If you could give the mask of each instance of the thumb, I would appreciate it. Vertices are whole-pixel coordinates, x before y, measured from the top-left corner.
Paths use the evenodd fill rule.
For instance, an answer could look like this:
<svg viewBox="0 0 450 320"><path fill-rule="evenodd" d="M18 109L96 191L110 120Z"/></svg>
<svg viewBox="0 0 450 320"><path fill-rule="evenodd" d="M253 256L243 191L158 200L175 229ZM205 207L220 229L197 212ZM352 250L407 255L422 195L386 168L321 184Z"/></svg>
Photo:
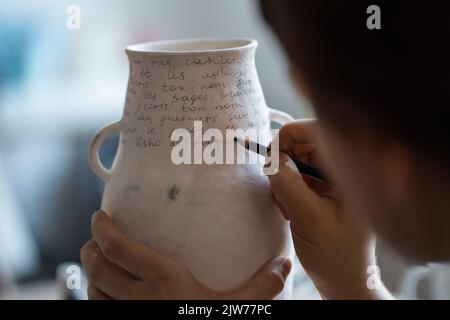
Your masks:
<svg viewBox="0 0 450 320"><path fill-rule="evenodd" d="M318 207L320 204L320 197L312 190L311 190L296 167L292 159L283 153L279 153L279 167L277 173L273 175L268 175L273 195L276 200L283 211L283 213L287 219L303 225L314 224L317 219L318 211L319 213Z"/></svg>
<svg viewBox="0 0 450 320"><path fill-rule="evenodd" d="M264 265L253 278L237 291L234 297L238 299L249 300L266 300L275 298L283 289L287 277L291 271L292 265L290 259L282 256L278 256Z"/></svg>

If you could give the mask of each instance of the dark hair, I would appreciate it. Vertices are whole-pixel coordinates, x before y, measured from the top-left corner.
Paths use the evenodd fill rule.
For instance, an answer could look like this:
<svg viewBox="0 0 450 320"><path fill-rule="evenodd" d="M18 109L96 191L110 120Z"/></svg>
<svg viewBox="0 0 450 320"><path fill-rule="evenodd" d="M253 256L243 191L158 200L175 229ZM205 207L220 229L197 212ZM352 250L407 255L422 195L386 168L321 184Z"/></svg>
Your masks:
<svg viewBox="0 0 450 320"><path fill-rule="evenodd" d="M295 71L303 81L319 118L340 130L350 130L362 125L371 127L384 138L394 137L407 143L418 153L426 152L450 164L450 49L450 1L423 1L419 2L395 0L385 1L339 0L261 0L263 15L269 23L285 48ZM377 4L381 10L381 30L372 30L366 27L368 5Z"/></svg>

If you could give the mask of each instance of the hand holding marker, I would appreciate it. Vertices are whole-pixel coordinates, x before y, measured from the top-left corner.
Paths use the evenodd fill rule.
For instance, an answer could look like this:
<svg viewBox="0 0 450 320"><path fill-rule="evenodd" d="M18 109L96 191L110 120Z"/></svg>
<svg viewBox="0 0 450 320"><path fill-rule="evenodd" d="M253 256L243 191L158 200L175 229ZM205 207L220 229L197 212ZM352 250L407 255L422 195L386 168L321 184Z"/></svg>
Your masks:
<svg viewBox="0 0 450 320"><path fill-rule="evenodd" d="M329 183L329 180L326 175L319 169L309 164L297 159L292 159L296 166L298 170L302 173L322 182ZM248 139L243 140L236 137L235 136L234 141L239 143L245 147L245 149L258 153L259 155L266 156L269 154L270 150L269 148L260 144L256 142L251 141Z"/></svg>

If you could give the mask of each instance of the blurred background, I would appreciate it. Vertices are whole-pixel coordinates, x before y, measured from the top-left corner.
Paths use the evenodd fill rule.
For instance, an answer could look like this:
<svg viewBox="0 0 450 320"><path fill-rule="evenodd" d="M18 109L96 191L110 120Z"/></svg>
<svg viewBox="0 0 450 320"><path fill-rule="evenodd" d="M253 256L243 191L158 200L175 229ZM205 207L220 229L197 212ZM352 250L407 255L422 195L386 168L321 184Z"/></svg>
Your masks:
<svg viewBox="0 0 450 320"><path fill-rule="evenodd" d="M278 43L261 19L256 0L90 0L67 1L63 0L0 0L0 299L55 299L67 297L55 280L60 263L79 261L79 249L89 237L90 216L99 206L103 186L90 169L87 160L87 145L94 132L105 124L121 117L128 74L128 63L123 49L129 44L162 39L209 37L250 37L258 40L257 67L268 104L285 111L298 118L312 115L305 100L297 96L289 80L287 62ZM401 294L415 295L401 292L407 263L386 250L380 250L381 273L388 286ZM295 298L319 298L297 263ZM71 4L80 7L80 29L71 29L66 26L72 12L66 12ZM106 163L113 160L117 140L113 137L104 143L101 153Z"/></svg>

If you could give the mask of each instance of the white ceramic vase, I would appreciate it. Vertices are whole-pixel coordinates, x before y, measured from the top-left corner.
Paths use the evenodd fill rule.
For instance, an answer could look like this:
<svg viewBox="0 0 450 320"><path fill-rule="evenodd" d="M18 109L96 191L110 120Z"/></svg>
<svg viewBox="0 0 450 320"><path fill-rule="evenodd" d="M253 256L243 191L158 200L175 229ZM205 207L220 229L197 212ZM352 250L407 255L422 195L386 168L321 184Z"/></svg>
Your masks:
<svg viewBox="0 0 450 320"><path fill-rule="evenodd" d="M161 41L129 46L126 50L130 64L130 71L125 108L122 119L103 128L94 136L89 149L89 159L93 170L106 182L101 207L126 235L182 262L200 282L213 289L221 291L233 290L252 277L259 268L276 255L290 256L292 252L289 228L272 199L268 179L261 171L262 164L190 164L175 165L171 160L171 132L178 128L193 129L193 120L202 121L203 129L214 128L224 131L228 128L257 128L264 133L260 141L270 143L270 121L283 123L292 119L288 114L267 107L261 89L255 66L256 41L243 39L200 39ZM115 132L120 132L120 141L112 168L106 169L99 160L98 149L104 138ZM290 286L288 282L281 299L289 296Z"/></svg>

